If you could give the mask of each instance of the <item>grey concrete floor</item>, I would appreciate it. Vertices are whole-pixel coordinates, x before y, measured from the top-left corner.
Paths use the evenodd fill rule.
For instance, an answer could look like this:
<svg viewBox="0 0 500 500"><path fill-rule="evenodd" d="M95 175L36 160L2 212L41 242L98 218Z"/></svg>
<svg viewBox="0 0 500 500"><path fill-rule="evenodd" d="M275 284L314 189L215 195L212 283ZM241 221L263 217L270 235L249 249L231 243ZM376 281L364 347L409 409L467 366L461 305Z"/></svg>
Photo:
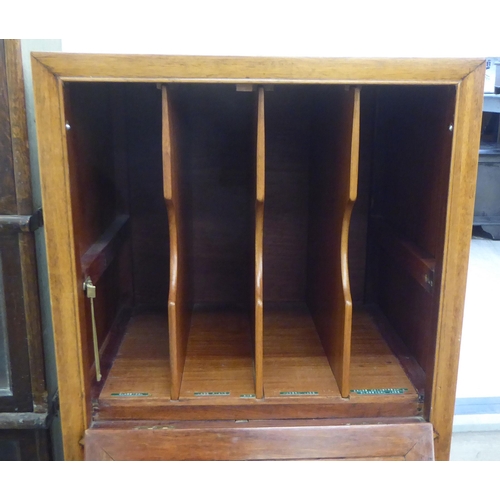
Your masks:
<svg viewBox="0 0 500 500"><path fill-rule="evenodd" d="M454 433L452 437L452 443L450 457L450 461L500 461L500 431L487 431L485 432L464 432Z"/></svg>
<svg viewBox="0 0 500 500"><path fill-rule="evenodd" d="M500 300L500 241L472 238L466 294L456 398L477 398L500 397L500 375L498 359L500 348L499 308ZM450 459L454 461L500 461L500 415L459 415L455 416Z"/></svg>

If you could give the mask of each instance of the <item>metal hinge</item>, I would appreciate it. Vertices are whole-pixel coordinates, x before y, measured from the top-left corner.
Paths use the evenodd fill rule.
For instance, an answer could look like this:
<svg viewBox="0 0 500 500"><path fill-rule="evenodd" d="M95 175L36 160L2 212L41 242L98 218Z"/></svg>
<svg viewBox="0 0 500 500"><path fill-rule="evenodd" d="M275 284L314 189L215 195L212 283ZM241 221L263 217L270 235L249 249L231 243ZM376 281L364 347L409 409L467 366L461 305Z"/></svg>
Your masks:
<svg viewBox="0 0 500 500"><path fill-rule="evenodd" d="M93 340L94 354L96 377L97 382L100 382L102 378L100 366L99 348L98 341L94 305L94 300L96 297L96 287L93 283L90 277L87 277L83 284L83 289L86 293L87 298L90 300L91 312L91 317Z"/></svg>

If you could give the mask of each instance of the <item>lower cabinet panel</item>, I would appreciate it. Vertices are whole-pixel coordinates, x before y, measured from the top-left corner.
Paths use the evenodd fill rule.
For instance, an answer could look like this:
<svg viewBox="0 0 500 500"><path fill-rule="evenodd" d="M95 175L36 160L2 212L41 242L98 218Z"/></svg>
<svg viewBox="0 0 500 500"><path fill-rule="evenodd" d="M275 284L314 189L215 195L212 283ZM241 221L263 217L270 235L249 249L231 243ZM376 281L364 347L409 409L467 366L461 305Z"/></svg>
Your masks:
<svg viewBox="0 0 500 500"><path fill-rule="evenodd" d="M425 422L365 424L338 423L331 420L323 421L289 421L268 422L180 422L155 425L138 425L125 427L125 424L108 423L103 427L94 427L87 430L85 436L85 459L90 461L163 460L350 460L434 460L433 433L432 425Z"/></svg>

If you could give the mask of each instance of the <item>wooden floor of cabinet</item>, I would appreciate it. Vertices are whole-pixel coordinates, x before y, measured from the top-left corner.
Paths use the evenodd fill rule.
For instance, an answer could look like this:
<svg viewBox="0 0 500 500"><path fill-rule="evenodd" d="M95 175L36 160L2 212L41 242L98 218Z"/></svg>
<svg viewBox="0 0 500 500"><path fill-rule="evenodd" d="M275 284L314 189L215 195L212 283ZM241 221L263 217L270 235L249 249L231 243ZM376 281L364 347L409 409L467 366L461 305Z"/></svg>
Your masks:
<svg viewBox="0 0 500 500"><path fill-rule="evenodd" d="M367 308L356 308L353 320L351 378L351 393L349 398L342 398L306 305L288 303L265 306L264 325L264 399L256 399L254 393L253 355L249 335L245 336L246 315L235 310L199 308L193 316L179 401L171 401L167 317L155 314L135 315L129 323L125 335L97 401L95 416L97 420L124 419L182 419L309 418L314 415L321 418L390 416L403 417L419 416L421 411L418 392L384 339L374 314Z"/></svg>

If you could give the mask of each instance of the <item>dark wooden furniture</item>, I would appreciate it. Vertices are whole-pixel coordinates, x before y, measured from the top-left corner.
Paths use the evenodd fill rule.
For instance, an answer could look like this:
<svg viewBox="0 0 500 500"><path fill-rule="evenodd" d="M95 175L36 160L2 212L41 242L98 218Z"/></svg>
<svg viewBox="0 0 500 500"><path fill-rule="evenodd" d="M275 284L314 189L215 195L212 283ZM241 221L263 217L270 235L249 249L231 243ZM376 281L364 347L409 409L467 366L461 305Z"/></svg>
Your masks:
<svg viewBox="0 0 500 500"><path fill-rule="evenodd" d="M448 459L479 140L484 61L477 60L389 60L233 58L40 54L32 58L65 457L95 459L324 459L384 457L432 458L433 440L437 459Z"/></svg>
<svg viewBox="0 0 500 500"><path fill-rule="evenodd" d="M491 95L485 94L483 108L481 141L479 153L477 184L473 222L477 234L494 239L500 239L500 121L500 95Z"/></svg>
<svg viewBox="0 0 500 500"><path fill-rule="evenodd" d="M45 381L37 281L34 233L41 223L41 214L33 211L24 88L20 40L0 40L0 458L5 459L20 459L24 460L45 459L49 456L47 429L48 408Z"/></svg>

